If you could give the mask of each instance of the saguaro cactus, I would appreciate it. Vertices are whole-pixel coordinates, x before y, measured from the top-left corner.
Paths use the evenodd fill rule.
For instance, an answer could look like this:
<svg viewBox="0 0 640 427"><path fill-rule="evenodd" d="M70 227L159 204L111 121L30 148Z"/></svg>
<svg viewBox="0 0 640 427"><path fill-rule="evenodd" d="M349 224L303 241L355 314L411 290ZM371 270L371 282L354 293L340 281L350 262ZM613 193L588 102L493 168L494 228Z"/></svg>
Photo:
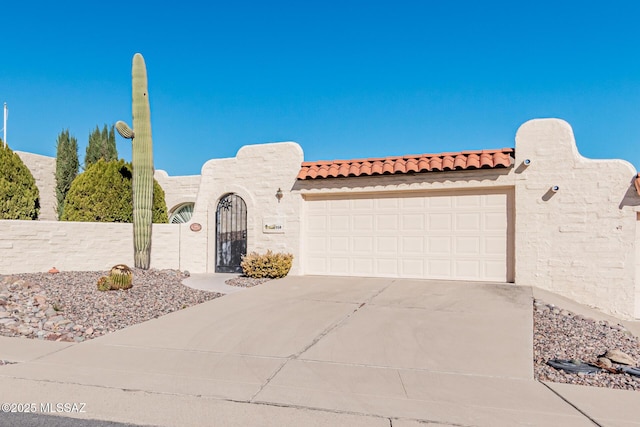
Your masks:
<svg viewBox="0 0 640 427"><path fill-rule="evenodd" d="M116 122L116 129L123 138L131 139L133 144L132 155L133 177L132 181L133 189L133 218L134 252L135 268L148 269L150 265L153 195L153 177L154 171L152 149L152 140L149 102L147 88L147 76L145 62L141 54L137 53L133 56L132 71L132 102L133 130L124 122L120 121Z"/></svg>

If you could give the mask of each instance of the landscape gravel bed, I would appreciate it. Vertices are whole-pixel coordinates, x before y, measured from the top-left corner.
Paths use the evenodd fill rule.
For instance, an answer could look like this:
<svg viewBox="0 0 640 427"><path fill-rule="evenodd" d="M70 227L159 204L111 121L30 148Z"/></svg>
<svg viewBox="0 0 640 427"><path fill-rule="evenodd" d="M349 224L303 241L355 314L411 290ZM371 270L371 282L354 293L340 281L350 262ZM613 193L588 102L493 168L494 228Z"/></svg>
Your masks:
<svg viewBox="0 0 640 427"><path fill-rule="evenodd" d="M239 287L251 287L273 280L269 278L252 278L245 276L241 276L226 280L225 282L227 285Z"/></svg>
<svg viewBox="0 0 640 427"><path fill-rule="evenodd" d="M640 341L621 324L611 324L606 321L596 321L536 299L534 303L534 373L537 380L640 391L640 378L632 375L605 371L591 374L572 373L556 369L546 364L550 360L555 359L570 360L597 365L599 357L609 350L620 350L634 360L636 367L640 358ZM615 369L624 365L613 363L611 368Z"/></svg>
<svg viewBox="0 0 640 427"><path fill-rule="evenodd" d="M133 287L127 290L97 291L97 280L108 273L94 271L74 272L19 274L8 276L0 276L0 335L13 337L20 336L30 338L58 341L82 341L96 337L222 296L218 293L192 289L182 284L184 274L178 270L133 269Z"/></svg>

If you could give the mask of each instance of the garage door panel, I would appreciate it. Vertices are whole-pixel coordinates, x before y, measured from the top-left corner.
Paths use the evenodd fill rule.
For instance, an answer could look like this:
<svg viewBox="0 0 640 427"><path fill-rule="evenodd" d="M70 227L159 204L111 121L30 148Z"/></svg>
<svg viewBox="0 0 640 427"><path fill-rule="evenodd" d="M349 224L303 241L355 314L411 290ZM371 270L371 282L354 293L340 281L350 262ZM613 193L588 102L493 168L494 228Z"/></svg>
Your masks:
<svg viewBox="0 0 640 427"><path fill-rule="evenodd" d="M369 236L356 236L352 238L353 244L353 252L358 253L366 253L373 256L374 250L374 238Z"/></svg>
<svg viewBox="0 0 640 427"><path fill-rule="evenodd" d="M399 207L399 200L395 198L382 198L378 199L375 199L375 204L376 208L381 209L392 209L397 210Z"/></svg>
<svg viewBox="0 0 640 427"><path fill-rule="evenodd" d="M336 200L332 200L328 201L327 209L329 210L336 211L342 210L349 211L352 205L351 200L347 199L338 199Z"/></svg>
<svg viewBox="0 0 640 427"><path fill-rule="evenodd" d="M506 256L506 252L507 248L505 239L500 236L488 236L483 239L484 247L484 254L488 255L501 256Z"/></svg>
<svg viewBox="0 0 640 427"><path fill-rule="evenodd" d="M481 263L479 260L471 259L461 259L454 262L454 279L461 279L476 280L482 276L481 271Z"/></svg>
<svg viewBox="0 0 640 427"><path fill-rule="evenodd" d="M403 258L400 265L401 267L400 275L403 277L416 278L421 278L425 276L424 261L423 259L411 259Z"/></svg>
<svg viewBox="0 0 640 427"><path fill-rule="evenodd" d="M323 236L310 236L307 241L310 249L307 253L320 253L324 254L328 251L327 238Z"/></svg>
<svg viewBox="0 0 640 427"><path fill-rule="evenodd" d="M477 212L470 212L466 213L459 213L455 215L455 231L467 231L478 232L480 229L481 217L481 213Z"/></svg>
<svg viewBox="0 0 640 427"><path fill-rule="evenodd" d="M424 238L421 236L400 236L401 248L401 252L402 256L421 256L424 252Z"/></svg>
<svg viewBox="0 0 640 427"><path fill-rule="evenodd" d="M483 196L484 206L487 207L493 207L499 210L503 210L506 205L506 194L488 194Z"/></svg>
<svg viewBox="0 0 640 427"><path fill-rule="evenodd" d="M328 226L328 231L333 232L348 232L350 224L350 219L348 215L335 215L328 218L329 228Z"/></svg>
<svg viewBox="0 0 640 427"><path fill-rule="evenodd" d="M423 232L425 228L425 223L424 214L420 213L418 214L403 214L401 217L401 232L412 232L410 231L419 232Z"/></svg>
<svg viewBox="0 0 640 427"><path fill-rule="evenodd" d="M371 276L374 269L374 260L371 258L355 258L351 260L352 264L352 268L354 275L367 276Z"/></svg>
<svg viewBox="0 0 640 427"><path fill-rule="evenodd" d="M397 277L399 272L398 271L398 260L395 258L376 258L376 272L380 275L386 277Z"/></svg>
<svg viewBox="0 0 640 427"><path fill-rule="evenodd" d="M327 231L327 219L326 215L319 216L317 215L310 215L308 219L308 227L309 231L314 232L319 232L323 233Z"/></svg>
<svg viewBox="0 0 640 427"><path fill-rule="evenodd" d="M349 238L346 236L339 236L337 237L330 237L330 244L329 246L332 253L349 253Z"/></svg>
<svg viewBox="0 0 640 427"><path fill-rule="evenodd" d="M448 213L431 213L427 214L428 220L428 232L451 232L453 228L453 221L452 214Z"/></svg>
<svg viewBox="0 0 640 427"><path fill-rule="evenodd" d="M451 253L452 245L450 236L427 236L428 248L427 255L433 256L434 255L442 256L445 255L449 256Z"/></svg>
<svg viewBox="0 0 640 427"><path fill-rule="evenodd" d="M457 255L474 256L480 256L480 242L481 238L478 236L465 236L461 237L455 237L455 249L454 253Z"/></svg>
<svg viewBox="0 0 640 427"><path fill-rule="evenodd" d="M375 245L376 252L383 254L390 254L397 257L398 249L398 236L380 236L376 238L376 247Z"/></svg>
<svg viewBox="0 0 640 427"><path fill-rule="evenodd" d="M398 226L399 220L397 214L387 214L385 215L376 215L375 219L376 225L376 231L381 232L397 232L399 228Z"/></svg>
<svg viewBox="0 0 640 427"><path fill-rule="evenodd" d="M304 256L305 272L311 274L425 278L439 279L507 281L507 194L501 193L452 195L448 194L388 197L364 197L312 200L305 201Z"/></svg>
<svg viewBox="0 0 640 427"><path fill-rule="evenodd" d="M446 279L451 278L453 273L452 269L451 260L447 258L443 259L434 258L432 259L428 259L427 263L428 267L427 277L437 279Z"/></svg>
<svg viewBox="0 0 640 427"><path fill-rule="evenodd" d="M499 231L503 230L506 222L506 215L502 212L489 212L484 214L485 222L485 230L490 231Z"/></svg>
<svg viewBox="0 0 640 427"><path fill-rule="evenodd" d="M373 210L374 206L374 200L372 199L354 199L353 202L352 208L356 211L361 211L370 212Z"/></svg>
<svg viewBox="0 0 640 427"><path fill-rule="evenodd" d="M456 207L461 208L471 208L474 210L478 210L481 205L481 197L483 196L477 195L465 195L463 196L459 196L452 198L455 202Z"/></svg>
<svg viewBox="0 0 640 427"><path fill-rule="evenodd" d="M349 270L349 257L333 257L329 259L328 268L332 272L328 274L345 275L349 275L350 271Z"/></svg>
<svg viewBox="0 0 640 427"><path fill-rule="evenodd" d="M428 208L431 210L444 210L448 211L452 208L453 204L452 197L450 196L434 196L426 199L428 203Z"/></svg>
<svg viewBox="0 0 640 427"><path fill-rule="evenodd" d="M328 260L324 257L318 257L310 255L307 257L308 261L307 271L309 275L310 274L315 275L313 274L322 275L331 274L327 264Z"/></svg>
<svg viewBox="0 0 640 427"><path fill-rule="evenodd" d="M426 201L423 197L408 197L403 199L400 199L401 203L401 209L406 210L416 210L423 211L425 207Z"/></svg>
<svg viewBox="0 0 640 427"><path fill-rule="evenodd" d="M352 227L353 232L363 232L372 233L374 230L374 215L363 215L357 214L353 216Z"/></svg>
<svg viewBox="0 0 640 427"><path fill-rule="evenodd" d="M484 266L485 270L484 279L492 281L505 281L505 273L504 269L505 269L504 263L500 260L491 261L485 261Z"/></svg>

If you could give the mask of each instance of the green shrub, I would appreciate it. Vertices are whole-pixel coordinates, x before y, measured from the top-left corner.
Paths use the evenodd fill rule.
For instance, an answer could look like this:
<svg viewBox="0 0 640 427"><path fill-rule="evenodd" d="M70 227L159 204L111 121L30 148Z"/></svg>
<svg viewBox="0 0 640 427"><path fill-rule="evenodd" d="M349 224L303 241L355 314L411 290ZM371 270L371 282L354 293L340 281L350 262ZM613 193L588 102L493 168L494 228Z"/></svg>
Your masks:
<svg viewBox="0 0 640 427"><path fill-rule="evenodd" d="M132 222L133 216L132 197L132 170L131 165L123 160L111 161L107 162L100 159L74 180L65 199L64 211L61 219L67 221L110 222ZM163 191L159 184L154 179L153 210L153 223L168 223L167 210Z"/></svg>
<svg viewBox="0 0 640 427"><path fill-rule="evenodd" d="M245 275L252 278L280 278L287 275L291 267L293 258L293 254L275 253L269 250L264 254L260 254L253 252L242 258L241 266Z"/></svg>
<svg viewBox="0 0 640 427"><path fill-rule="evenodd" d="M37 220L40 208L39 201L39 192L32 174L22 161L18 155L0 141L0 219L31 220Z"/></svg>

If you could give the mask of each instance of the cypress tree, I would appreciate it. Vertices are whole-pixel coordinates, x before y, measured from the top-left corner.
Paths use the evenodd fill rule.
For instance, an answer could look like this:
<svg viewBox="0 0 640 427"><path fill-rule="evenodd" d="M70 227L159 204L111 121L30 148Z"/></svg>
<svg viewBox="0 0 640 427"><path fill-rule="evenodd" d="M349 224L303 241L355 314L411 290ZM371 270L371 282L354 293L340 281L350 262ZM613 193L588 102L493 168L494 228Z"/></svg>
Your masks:
<svg viewBox="0 0 640 427"><path fill-rule="evenodd" d="M64 211L64 201L73 181L78 174L79 164L77 139L69 134L69 129L63 131L58 135L57 142L56 167L56 189L57 209L58 219L61 219Z"/></svg>
<svg viewBox="0 0 640 427"><path fill-rule="evenodd" d="M37 220L40 208L39 201L39 191L36 185L34 177L18 155L11 150L8 145L6 146L0 141L0 219L33 220Z"/></svg>
<svg viewBox="0 0 640 427"><path fill-rule="evenodd" d="M115 134L113 124L110 129L105 123L102 132L97 125L94 131L90 133L85 155L84 166L85 170L100 159L104 159L106 161L117 160L117 151L115 141Z"/></svg>

